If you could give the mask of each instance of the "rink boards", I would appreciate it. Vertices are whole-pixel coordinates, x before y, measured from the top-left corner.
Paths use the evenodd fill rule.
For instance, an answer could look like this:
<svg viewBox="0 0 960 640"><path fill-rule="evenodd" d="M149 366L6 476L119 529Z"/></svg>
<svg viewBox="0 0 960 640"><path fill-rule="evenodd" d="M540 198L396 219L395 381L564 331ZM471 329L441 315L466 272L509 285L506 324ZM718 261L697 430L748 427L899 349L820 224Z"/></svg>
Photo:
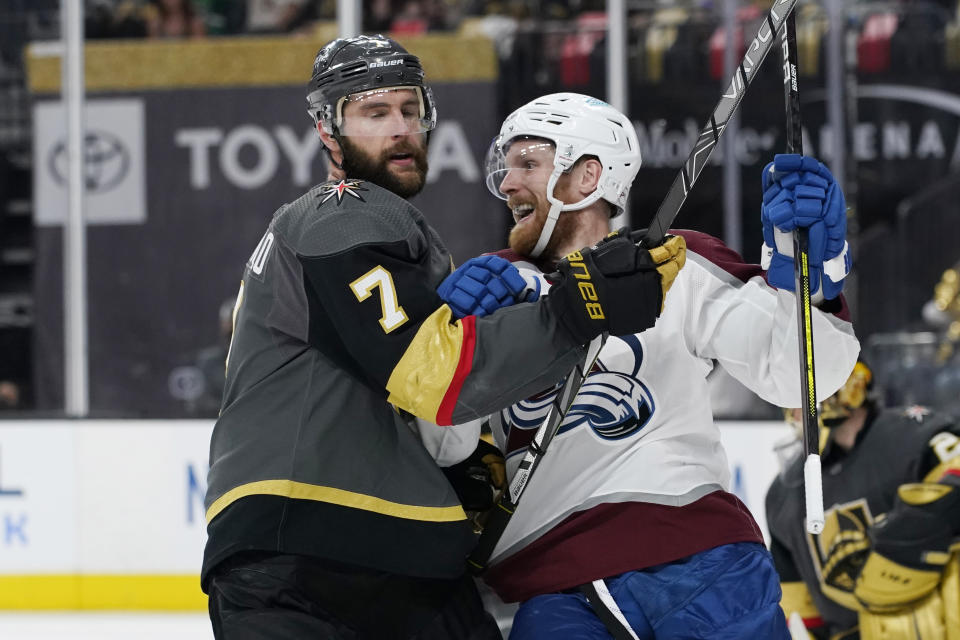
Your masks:
<svg viewBox="0 0 960 640"><path fill-rule="evenodd" d="M133 421L126 420L38 421L0 421L0 609L38 610L203 610L207 602L199 587L199 570L205 538L203 507L211 421ZM790 430L780 422L727 422L720 425L731 463L732 490L741 497L764 528L763 497L778 468L772 445L787 436Z"/></svg>

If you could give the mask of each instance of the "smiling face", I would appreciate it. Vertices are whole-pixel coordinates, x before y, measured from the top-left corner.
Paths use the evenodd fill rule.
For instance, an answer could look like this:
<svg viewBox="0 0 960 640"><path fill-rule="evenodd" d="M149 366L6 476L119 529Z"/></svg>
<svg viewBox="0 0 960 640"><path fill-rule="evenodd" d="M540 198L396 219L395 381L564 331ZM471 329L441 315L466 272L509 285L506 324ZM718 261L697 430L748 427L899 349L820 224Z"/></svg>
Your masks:
<svg viewBox="0 0 960 640"><path fill-rule="evenodd" d="M510 232L509 242L510 248L522 255L530 255L537 242L552 205L547 197L547 185L554 168L555 147L551 142L541 139L519 139L510 144L505 155L506 172L499 186L500 192L507 196L507 204L511 211L516 224ZM553 254L555 249L566 245L577 230L579 211L568 211L560 215L544 254L545 258ZM569 196L569 175L561 174L554 188L554 196L561 201L567 203L575 201Z"/></svg>
<svg viewBox="0 0 960 640"><path fill-rule="evenodd" d="M346 176L373 182L405 198L416 194L423 188L428 168L426 138L421 121L422 107L420 96L414 88L395 88L388 90L380 90L349 97L342 105L342 116L339 128L343 159L342 164Z"/></svg>

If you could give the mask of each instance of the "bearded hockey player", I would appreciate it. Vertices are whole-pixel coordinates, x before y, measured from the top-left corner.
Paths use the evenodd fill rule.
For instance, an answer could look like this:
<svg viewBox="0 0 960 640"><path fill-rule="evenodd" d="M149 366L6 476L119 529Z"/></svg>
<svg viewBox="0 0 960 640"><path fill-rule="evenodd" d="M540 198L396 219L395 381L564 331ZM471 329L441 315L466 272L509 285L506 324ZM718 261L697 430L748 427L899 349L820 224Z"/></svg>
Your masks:
<svg viewBox="0 0 960 640"><path fill-rule="evenodd" d="M817 389L826 398L844 382L860 351L839 293L846 273L844 197L827 169L811 158L780 156L764 171L764 235L768 240L769 270L748 264L716 238L692 231L675 231L660 248L667 252L686 241L686 264L677 274L655 326L639 334L612 332L496 547L485 579L505 602L520 602L510 639L605 638L787 639L777 574L756 522L730 489L729 467L709 405L707 374L717 364L764 399L779 406L801 403L792 257L782 254L783 241L795 227L810 227L818 309L814 311ZM488 187L511 208L516 222L505 256L524 272L540 275L545 300L569 295L557 287L580 277L573 251L584 244L602 242L612 216L622 211L641 160L633 123L614 108L589 96L565 93L544 96L518 109L505 120L488 159ZM514 475L521 455L548 410L555 388L516 403L493 416L492 430L507 457L508 474ZM499 276L477 277L472 268L498 273L502 266L491 255L467 262L441 286L441 293L460 315L481 315L493 307L485 295Z"/></svg>
<svg viewBox="0 0 960 640"><path fill-rule="evenodd" d="M954 419L919 406L882 409L871 394L872 372L861 360L843 387L824 403L821 414L826 437L822 437L823 484L826 524L820 535L808 534L803 527L804 505L801 456L788 465L768 490L766 509L774 559L783 584L783 611L801 616L812 638L855 640L954 640L960 637L960 566L952 544L960 532L960 431Z"/></svg>
<svg viewBox="0 0 960 640"><path fill-rule="evenodd" d="M474 544L472 527L450 483L418 439L413 417L443 425L465 422L497 410L559 380L584 353L583 344L602 331L633 332L652 327L661 308L643 302L660 299L666 286L648 255L624 238L592 261L600 302L609 305L609 316L583 333L575 319L586 313L572 296L523 305L485 318L456 319L434 290L451 271L452 258L422 214L405 200L425 185L427 136L436 123L436 107L419 60L389 38L363 36L332 41L316 57L307 101L330 162L330 179L278 210L246 265L236 306L222 407L212 435L206 509L209 532L201 575L216 638L436 638L499 638L498 628L482 609L473 579L465 574L464 559ZM641 294L633 299L622 294L621 287ZM605 286L613 267L617 278ZM623 262L639 265L623 272Z"/></svg>

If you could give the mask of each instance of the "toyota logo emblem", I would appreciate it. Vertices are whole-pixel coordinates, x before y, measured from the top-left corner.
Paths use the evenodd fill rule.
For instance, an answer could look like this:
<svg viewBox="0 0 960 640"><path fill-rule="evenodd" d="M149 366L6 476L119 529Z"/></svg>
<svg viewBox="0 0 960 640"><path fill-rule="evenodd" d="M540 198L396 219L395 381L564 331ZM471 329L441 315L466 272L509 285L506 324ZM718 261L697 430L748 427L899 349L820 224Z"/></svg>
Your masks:
<svg viewBox="0 0 960 640"><path fill-rule="evenodd" d="M84 152L85 189L93 193L103 193L111 190L123 181L130 168L130 153L118 137L106 131L88 130L85 135L83 148ZM68 160L65 140L61 139L52 147L47 160L49 171L55 181L62 186L67 186Z"/></svg>

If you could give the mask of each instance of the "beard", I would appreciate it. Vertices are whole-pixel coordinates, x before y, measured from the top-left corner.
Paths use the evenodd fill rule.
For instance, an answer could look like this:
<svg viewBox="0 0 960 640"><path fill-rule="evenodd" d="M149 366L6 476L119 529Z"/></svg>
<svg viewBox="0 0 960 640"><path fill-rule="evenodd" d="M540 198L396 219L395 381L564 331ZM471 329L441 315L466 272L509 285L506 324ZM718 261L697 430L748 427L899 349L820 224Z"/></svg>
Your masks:
<svg viewBox="0 0 960 640"><path fill-rule="evenodd" d="M546 221L550 206L549 201L542 204L538 204L533 212L527 216L535 219L526 221L523 225L514 226L509 235L509 247L520 255L530 257ZM537 261L547 263L551 269L563 256L558 254L559 248L567 245L577 234L580 210L573 210L560 213L553 231L543 252Z"/></svg>
<svg viewBox="0 0 960 640"><path fill-rule="evenodd" d="M403 198L409 198L420 192L424 186L428 167L426 153L426 144L415 144L406 139L385 150L375 157L353 144L349 137L339 137L338 141L343 153L342 167L348 178L365 180L388 190ZM390 165L391 156L398 153L409 154L414 162L412 167L400 169L397 173Z"/></svg>

